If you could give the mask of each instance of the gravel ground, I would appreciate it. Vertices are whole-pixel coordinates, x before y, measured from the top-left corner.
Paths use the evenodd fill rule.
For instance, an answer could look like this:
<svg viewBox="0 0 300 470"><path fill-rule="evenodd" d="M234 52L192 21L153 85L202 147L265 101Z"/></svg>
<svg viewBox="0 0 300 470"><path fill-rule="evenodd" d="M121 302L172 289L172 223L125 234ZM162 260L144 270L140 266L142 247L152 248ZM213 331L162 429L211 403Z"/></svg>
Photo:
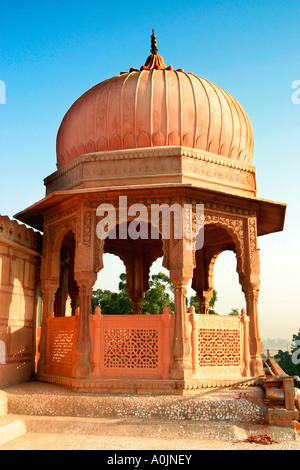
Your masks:
<svg viewBox="0 0 300 470"><path fill-rule="evenodd" d="M246 441L243 435L249 435L249 427L247 434L224 433L221 424L222 419L230 425L238 417L249 424L253 421L257 422L264 418L265 408L258 388L239 388L232 390L205 390L195 395L184 397L178 396L174 397L128 396L109 397L94 395L73 393L62 388L39 383L30 383L6 389L10 413L20 414L25 409L27 414L26 421L27 433L0 446L0 450L96 450L103 451L99 458L104 461L107 456L129 451L134 455L142 455L144 451L168 453L173 451L182 452L208 450L300 450L300 440L285 440L285 436L279 433L278 442L271 441L269 445ZM210 432L203 432L203 428L199 429L198 419L202 419L205 427L212 416L215 424L213 439L208 439ZM153 419L159 417L163 420L173 419L174 424L165 422L161 429ZM176 421L190 417L195 418L189 421L189 426L179 426ZM125 426L127 419L138 419L139 427ZM269 429L261 428L255 434L267 433ZM104 418L107 414L111 418Z"/></svg>
<svg viewBox="0 0 300 470"><path fill-rule="evenodd" d="M139 438L135 437L125 438L88 435L64 435L58 434L28 433L1 446L0 450L75 450L136 451L133 455L138 455L138 451L186 451L211 450L300 450L300 441L287 441L275 443L268 445L242 441L229 442L231 441L209 440L172 439L172 441L162 438L158 439L143 437Z"/></svg>

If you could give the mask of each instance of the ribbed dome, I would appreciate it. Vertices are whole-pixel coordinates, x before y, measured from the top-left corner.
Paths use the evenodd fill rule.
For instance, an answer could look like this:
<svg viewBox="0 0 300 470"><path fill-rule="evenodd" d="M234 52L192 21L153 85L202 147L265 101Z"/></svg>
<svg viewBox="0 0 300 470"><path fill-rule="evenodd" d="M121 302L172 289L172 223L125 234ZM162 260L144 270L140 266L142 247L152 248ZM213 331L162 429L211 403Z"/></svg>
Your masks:
<svg viewBox="0 0 300 470"><path fill-rule="evenodd" d="M61 168L83 154L102 151L163 146L182 146L199 149L206 151L248 164L252 163L254 142L252 126L243 108L229 93L207 80L185 72L181 69L175 70L171 67L166 67L161 57L153 53L140 70L131 69L129 73L122 73L93 87L78 99L67 112L61 124L57 137L57 168Z"/></svg>

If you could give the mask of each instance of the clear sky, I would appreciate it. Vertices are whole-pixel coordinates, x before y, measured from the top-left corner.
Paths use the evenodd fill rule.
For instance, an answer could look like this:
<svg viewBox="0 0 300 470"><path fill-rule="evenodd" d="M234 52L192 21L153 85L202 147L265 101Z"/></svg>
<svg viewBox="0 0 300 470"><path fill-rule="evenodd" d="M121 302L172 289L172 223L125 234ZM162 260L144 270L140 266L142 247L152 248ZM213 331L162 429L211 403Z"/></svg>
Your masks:
<svg viewBox="0 0 300 470"><path fill-rule="evenodd" d="M232 94L245 109L253 125L255 138L254 164L257 171L258 197L288 203L285 231L260 238L262 279L259 306L260 336L290 338L300 327L300 306L299 205L300 199L299 168L300 105L292 102L293 83L300 79L300 2L296 0L187 1L115 2L55 0L49 2L0 0L0 83L6 87L5 104L0 104L0 213L11 217L44 196L43 179L56 169L56 134L63 116L77 98L94 85L132 67L140 68L149 54L151 31L155 28L159 51L166 63L211 80ZM223 254L216 264L215 285L219 295L217 310L226 314L234 307L242 308L244 302L235 273L235 260Z"/></svg>

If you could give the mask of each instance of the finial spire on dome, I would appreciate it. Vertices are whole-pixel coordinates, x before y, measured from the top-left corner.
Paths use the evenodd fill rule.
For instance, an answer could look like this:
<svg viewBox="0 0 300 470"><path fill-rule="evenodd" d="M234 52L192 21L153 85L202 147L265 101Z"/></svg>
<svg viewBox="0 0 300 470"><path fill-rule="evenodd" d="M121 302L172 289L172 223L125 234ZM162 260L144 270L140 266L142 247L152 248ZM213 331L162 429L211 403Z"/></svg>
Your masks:
<svg viewBox="0 0 300 470"><path fill-rule="evenodd" d="M155 29L152 29L151 44L151 54L157 55L158 50L157 47L156 36L154 30Z"/></svg>
<svg viewBox="0 0 300 470"><path fill-rule="evenodd" d="M151 41L151 54L147 59L145 64L140 67L139 71L148 70L166 70L170 71L174 70L172 66L167 67L165 63L163 58L159 55L157 54L158 52L155 32L153 28L152 30ZM137 68L131 67L129 72L137 72L138 70ZM183 72L183 69L177 69L177 71ZM120 74L124 74L127 72L120 72Z"/></svg>
<svg viewBox="0 0 300 470"><path fill-rule="evenodd" d="M165 63L162 57L157 54L158 51L157 46L156 37L154 29L152 29L151 44L151 54L147 59L145 65L142 66L140 70L146 70L155 69L160 70L165 69L170 70L173 68L171 67L166 67Z"/></svg>

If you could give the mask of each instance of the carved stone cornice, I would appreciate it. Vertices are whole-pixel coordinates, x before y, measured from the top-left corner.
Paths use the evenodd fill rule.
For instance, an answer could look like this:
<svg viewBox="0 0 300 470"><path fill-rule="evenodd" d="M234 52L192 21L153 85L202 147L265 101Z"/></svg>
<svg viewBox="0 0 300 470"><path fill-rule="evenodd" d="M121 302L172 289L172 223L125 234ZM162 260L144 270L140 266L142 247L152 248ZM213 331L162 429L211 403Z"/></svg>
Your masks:
<svg viewBox="0 0 300 470"><path fill-rule="evenodd" d="M44 181L46 185L51 182L59 176L65 174L79 166L83 163L93 162L131 160L143 158L174 156L189 157L210 163L219 164L222 166L234 169L239 169L251 173L255 173L255 168L251 165L228 159L228 158L204 151L181 146L175 147L170 146L166 147L154 147L127 150L120 150L97 152L84 154L77 158L73 161L59 170L46 177Z"/></svg>
<svg viewBox="0 0 300 470"><path fill-rule="evenodd" d="M174 183L185 182L194 186L211 189L220 188L226 193L256 195L256 186L255 167L207 152L185 147L153 147L147 148L89 153L82 155L61 169L48 176L44 181L47 188L47 194L59 190L94 187L109 187L115 185L145 185L164 182L170 182Z"/></svg>

